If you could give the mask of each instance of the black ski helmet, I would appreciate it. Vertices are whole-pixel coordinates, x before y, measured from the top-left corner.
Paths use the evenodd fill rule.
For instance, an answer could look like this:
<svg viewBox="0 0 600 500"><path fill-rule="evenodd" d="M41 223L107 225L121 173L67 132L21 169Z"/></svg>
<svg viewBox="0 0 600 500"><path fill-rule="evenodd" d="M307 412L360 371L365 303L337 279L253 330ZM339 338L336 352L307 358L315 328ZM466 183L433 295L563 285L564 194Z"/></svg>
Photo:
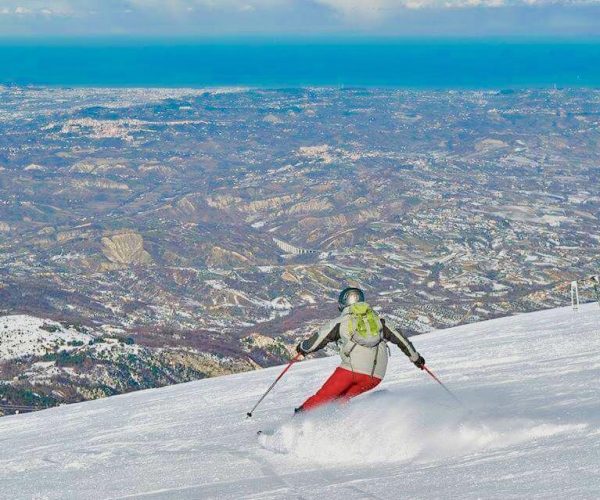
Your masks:
<svg viewBox="0 0 600 500"><path fill-rule="evenodd" d="M340 311L349 305L359 302L364 302L365 300L364 292L360 289L355 287L347 287L339 293L338 302L338 307Z"/></svg>

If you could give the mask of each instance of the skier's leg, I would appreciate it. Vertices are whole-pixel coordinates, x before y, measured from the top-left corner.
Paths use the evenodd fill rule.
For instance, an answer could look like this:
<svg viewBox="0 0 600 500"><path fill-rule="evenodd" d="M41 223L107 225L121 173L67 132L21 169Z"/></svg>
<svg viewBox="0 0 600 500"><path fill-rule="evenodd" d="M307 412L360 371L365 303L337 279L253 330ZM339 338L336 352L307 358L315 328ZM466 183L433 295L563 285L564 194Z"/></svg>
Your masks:
<svg viewBox="0 0 600 500"><path fill-rule="evenodd" d="M376 387L381 381L381 379L367 375L358 373L354 373L354 381L346 390L340 397L346 401L361 394L370 390Z"/></svg>
<svg viewBox="0 0 600 500"><path fill-rule="evenodd" d="M344 394L353 383L353 374L351 371L338 367L334 372L318 391L312 396L306 400L300 408L303 411L308 410L335 400L342 394Z"/></svg>

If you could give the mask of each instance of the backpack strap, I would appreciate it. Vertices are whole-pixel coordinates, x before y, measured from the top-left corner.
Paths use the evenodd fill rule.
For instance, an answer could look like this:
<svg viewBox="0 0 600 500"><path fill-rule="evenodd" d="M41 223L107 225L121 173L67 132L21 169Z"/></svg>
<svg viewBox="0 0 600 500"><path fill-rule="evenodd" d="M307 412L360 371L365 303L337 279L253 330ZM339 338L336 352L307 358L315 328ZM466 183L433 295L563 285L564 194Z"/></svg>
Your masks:
<svg viewBox="0 0 600 500"><path fill-rule="evenodd" d="M372 368L370 376L373 377L374 373L377 363L378 353L379 343L375 346L376 350L374 354L374 359Z"/></svg>

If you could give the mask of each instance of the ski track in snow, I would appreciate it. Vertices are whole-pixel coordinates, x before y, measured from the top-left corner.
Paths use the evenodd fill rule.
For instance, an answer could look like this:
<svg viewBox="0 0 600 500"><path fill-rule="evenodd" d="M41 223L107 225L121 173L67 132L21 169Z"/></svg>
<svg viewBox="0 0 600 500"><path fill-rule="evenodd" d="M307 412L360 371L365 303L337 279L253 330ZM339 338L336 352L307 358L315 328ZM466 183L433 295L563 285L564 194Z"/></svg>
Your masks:
<svg viewBox="0 0 600 500"><path fill-rule="evenodd" d="M576 313L566 308L521 315L439 331L413 338L431 368L466 405L463 410L425 373L414 368L399 350L394 350L387 377L376 391L361 396L345 406L332 406L292 418L292 409L318 388L338 363L336 358L307 361L295 365L249 420L244 415L280 371L280 367L146 391L0 419L0 499L201 498L302 499L467 498L600 498L600 307L589 303ZM274 434L256 437L257 429L272 429Z"/></svg>

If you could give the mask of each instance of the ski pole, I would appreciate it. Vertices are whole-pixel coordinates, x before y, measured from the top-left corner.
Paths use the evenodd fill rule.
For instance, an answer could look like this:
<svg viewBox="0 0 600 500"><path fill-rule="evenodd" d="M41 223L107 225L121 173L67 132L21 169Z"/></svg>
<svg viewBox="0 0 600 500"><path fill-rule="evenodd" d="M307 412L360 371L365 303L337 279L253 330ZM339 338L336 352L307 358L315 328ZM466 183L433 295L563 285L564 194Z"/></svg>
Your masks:
<svg viewBox="0 0 600 500"><path fill-rule="evenodd" d="M254 406L247 414L247 418L252 417L252 415L255 410L263 400L285 374L291 367L296 361L298 361L301 355L299 352L287 365L284 369L271 385Z"/></svg>
<svg viewBox="0 0 600 500"><path fill-rule="evenodd" d="M424 369L447 393L460 405L464 408L465 406L463 402L440 380L427 366L423 365L422 369Z"/></svg>

